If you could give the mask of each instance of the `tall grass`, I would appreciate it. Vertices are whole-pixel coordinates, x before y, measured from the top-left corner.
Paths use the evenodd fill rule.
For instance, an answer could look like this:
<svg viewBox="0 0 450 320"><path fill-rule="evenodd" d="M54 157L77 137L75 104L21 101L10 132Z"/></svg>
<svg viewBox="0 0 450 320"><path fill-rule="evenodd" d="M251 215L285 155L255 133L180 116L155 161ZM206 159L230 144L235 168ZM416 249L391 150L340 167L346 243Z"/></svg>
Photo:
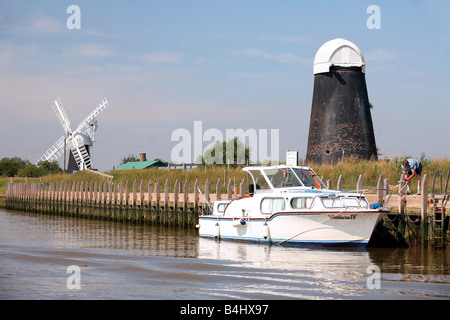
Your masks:
<svg viewBox="0 0 450 320"><path fill-rule="evenodd" d="M384 179L389 179L391 185L397 185L402 175L401 163L406 157L395 157L397 158L385 159L376 161L362 160L353 158L349 158L332 165L311 165L318 175L323 176L324 180L331 179L335 187L335 185L340 175L343 175L344 189L354 189L360 174L363 174L364 188L375 188L377 184L380 174L382 174ZM447 173L450 168L450 158L439 158L430 160L425 158L420 159L423 168L422 175L427 174L430 187L431 185L435 170L441 170L443 175L443 182L445 188L445 181L447 177ZM413 178L411 185L411 190L416 192L416 178Z"/></svg>
<svg viewBox="0 0 450 320"><path fill-rule="evenodd" d="M141 170L135 169L110 171L106 173L113 176L113 182L124 183L127 181L132 185L136 179L139 187L141 180L144 180L145 191L149 180L152 180L153 186L159 179L163 186L168 178L169 180L169 189L172 193L176 179L183 183L188 179L189 183L189 191L192 192L195 180L198 179L199 186L203 189L208 178L211 183L211 191L215 193L217 180L220 178L222 182L222 193L226 193L226 185L230 178L238 184L245 178L247 187L249 178L246 173L239 168L234 168L227 170L223 167L208 166L207 168L195 169L189 171L177 170L163 170L155 168ZM391 185L397 185L402 173L401 167L401 163L405 157L394 158L375 161L361 160L352 158L348 158L335 164L310 165L319 176L323 176L324 180L331 179L334 188L340 175L343 176L344 189L355 189L359 175L363 174L364 188L375 188L380 174L385 178L389 179ZM72 175L64 174L58 174L46 176L42 178L43 182L49 183L64 182L106 182L105 178L85 171L81 171ZM435 170L442 170L444 187L447 177L447 173L450 168L450 158L427 159L423 157L421 160L423 167L422 175L427 174L429 178L429 187L430 189ZM10 181L9 178L0 178L0 194L4 194L6 184ZM416 191L416 181L415 178L411 184L411 191Z"/></svg>

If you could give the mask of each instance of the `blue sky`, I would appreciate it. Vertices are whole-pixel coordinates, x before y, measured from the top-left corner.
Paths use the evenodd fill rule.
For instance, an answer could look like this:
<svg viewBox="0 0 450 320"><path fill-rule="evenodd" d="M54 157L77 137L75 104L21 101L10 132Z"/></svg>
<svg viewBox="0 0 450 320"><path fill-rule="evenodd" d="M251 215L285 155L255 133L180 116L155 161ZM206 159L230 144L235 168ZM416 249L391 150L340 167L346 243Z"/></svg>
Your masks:
<svg viewBox="0 0 450 320"><path fill-rule="evenodd" d="M267 0L221 1L217 0L155 1L34 1L0 0L0 158L17 156L34 162L64 133L51 107L56 97L60 97L74 128L105 96L110 105L98 118L99 126L92 151L94 166L102 171L109 170L128 154L146 152L149 159L160 158L170 162L171 149L178 143L171 141L171 133L180 127L193 131L194 121L202 120L203 129L216 128L225 133L225 129L280 129L280 159L284 160L285 150L299 150L301 159L305 157L313 88L313 62L315 54L323 43L338 37L352 41L361 49L366 61L366 79L372 111L377 146L384 157L407 155L419 157L424 152L427 157L446 157L450 155L449 67L450 45L450 1L335 1ZM70 15L65 11L72 4L80 7L81 29L69 30L65 24ZM366 22L370 15L366 11L372 3L380 7L381 29L368 30Z"/></svg>

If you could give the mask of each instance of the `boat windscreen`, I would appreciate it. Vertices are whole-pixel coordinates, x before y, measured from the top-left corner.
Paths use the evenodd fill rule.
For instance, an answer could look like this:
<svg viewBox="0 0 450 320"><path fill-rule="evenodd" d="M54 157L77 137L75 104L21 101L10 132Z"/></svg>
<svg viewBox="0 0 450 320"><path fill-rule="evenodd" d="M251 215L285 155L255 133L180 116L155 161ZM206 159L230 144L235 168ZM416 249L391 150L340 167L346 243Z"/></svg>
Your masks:
<svg viewBox="0 0 450 320"><path fill-rule="evenodd" d="M298 179L296 173L295 175L291 168L271 168L269 169L265 169L263 170L265 174L274 188L281 188L292 187L303 186L302 182Z"/></svg>
<svg viewBox="0 0 450 320"><path fill-rule="evenodd" d="M292 169L303 184L304 186L309 187L314 187L319 189L324 188L325 188L325 186L321 180L310 170L299 168L292 168Z"/></svg>

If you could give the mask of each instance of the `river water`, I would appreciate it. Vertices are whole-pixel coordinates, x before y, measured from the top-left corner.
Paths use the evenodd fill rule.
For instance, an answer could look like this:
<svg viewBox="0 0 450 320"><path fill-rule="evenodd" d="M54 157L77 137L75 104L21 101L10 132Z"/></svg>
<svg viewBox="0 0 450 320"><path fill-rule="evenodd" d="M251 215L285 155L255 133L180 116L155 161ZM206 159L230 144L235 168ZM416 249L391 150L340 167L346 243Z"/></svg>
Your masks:
<svg viewBox="0 0 450 320"><path fill-rule="evenodd" d="M401 249L397 248L331 249L304 247L283 247L223 241L199 238L196 230L182 230L173 228L131 225L121 223L35 214L13 211L0 211L0 299L139 299L186 300L247 299L251 300L296 299L450 299L450 250Z"/></svg>

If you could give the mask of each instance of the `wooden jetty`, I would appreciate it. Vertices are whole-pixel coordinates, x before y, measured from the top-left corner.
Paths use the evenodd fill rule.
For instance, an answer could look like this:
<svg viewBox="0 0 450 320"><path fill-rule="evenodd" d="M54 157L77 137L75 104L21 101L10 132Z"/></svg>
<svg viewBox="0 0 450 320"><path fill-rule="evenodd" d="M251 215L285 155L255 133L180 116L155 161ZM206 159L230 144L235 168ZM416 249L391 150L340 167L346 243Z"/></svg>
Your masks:
<svg viewBox="0 0 450 320"><path fill-rule="evenodd" d="M232 199L234 185L231 179L223 186L226 192L222 194L222 181L211 182L207 180L204 186L199 186L197 179L191 190L189 181L176 181L171 184L168 179L155 181L113 182L110 178L102 182L51 183L37 182L16 183L8 182L4 202L5 208L39 213L102 219L132 223L161 225L194 228L198 222L198 215L208 208L198 189L201 188L207 201L211 203L217 199ZM403 175L398 186L397 194L393 194L388 180L380 175L376 191L363 189L363 176L359 177L356 190L365 194L369 202L383 204L389 200L387 207L392 210L377 227L373 238L384 241L387 237L396 242L396 245L445 247L450 238L448 222L448 213L450 208L449 195L441 186L438 194L435 190L436 173L434 176L432 191L428 192L428 175L422 176L422 195L405 195ZM246 192L246 179L239 183L239 195L244 196ZM342 175L335 189L342 190ZM327 180L327 187L331 188L332 182ZM212 193L212 185L216 191Z"/></svg>

